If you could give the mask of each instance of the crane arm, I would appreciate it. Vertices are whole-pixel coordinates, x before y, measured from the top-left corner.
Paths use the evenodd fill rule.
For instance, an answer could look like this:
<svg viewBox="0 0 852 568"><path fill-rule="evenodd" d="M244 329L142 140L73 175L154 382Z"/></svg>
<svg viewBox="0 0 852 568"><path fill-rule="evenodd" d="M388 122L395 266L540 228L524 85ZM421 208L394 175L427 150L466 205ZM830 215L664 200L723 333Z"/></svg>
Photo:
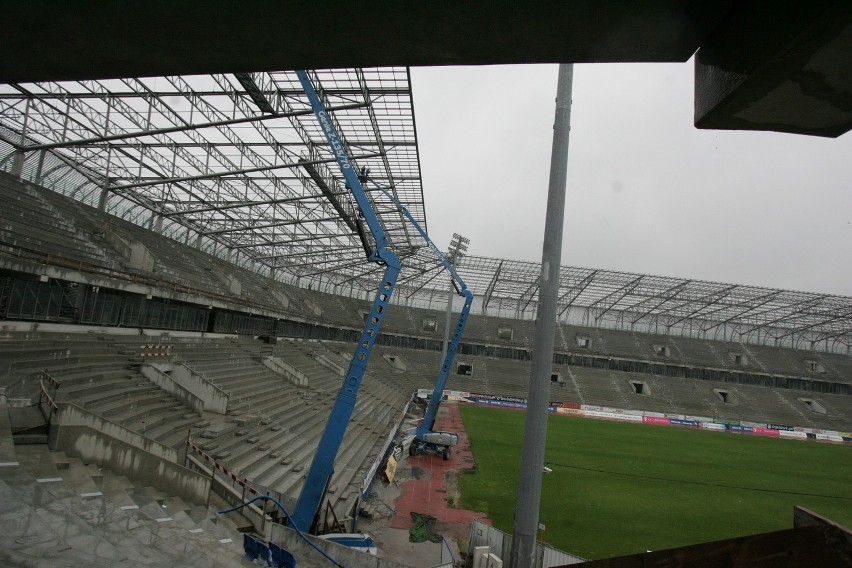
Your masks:
<svg viewBox="0 0 852 568"><path fill-rule="evenodd" d="M297 75L309 99L312 108L338 164L374 238L375 247L368 255L369 260L386 266L385 271L360 338L329 416L290 521L301 531L310 531L314 524L333 473L335 461L357 400L357 394L365 374L370 355L378 335L401 269L400 262L396 254L388 248L388 239L352 165L343 143L324 105L316 91L306 71L296 71Z"/></svg>
<svg viewBox="0 0 852 568"><path fill-rule="evenodd" d="M434 432L433 429L437 413L455 356L457 352L473 300L473 295L453 265L440 250L404 205L399 202L391 193L371 179L365 178L371 184L382 192L403 214L416 229L442 264L445 269L450 273L452 282L458 295L463 296L465 300L451 339L448 344L446 353L431 397L422 421L415 432L415 444L429 443L442 447L453 446L457 441L457 435L453 433Z"/></svg>

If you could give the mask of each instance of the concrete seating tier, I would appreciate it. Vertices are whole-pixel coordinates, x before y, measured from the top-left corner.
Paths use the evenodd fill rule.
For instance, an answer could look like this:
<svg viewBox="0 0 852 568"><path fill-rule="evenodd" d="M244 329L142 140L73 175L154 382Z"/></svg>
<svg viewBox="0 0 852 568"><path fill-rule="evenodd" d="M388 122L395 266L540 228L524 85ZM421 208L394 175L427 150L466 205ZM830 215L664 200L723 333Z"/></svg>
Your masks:
<svg viewBox="0 0 852 568"><path fill-rule="evenodd" d="M551 392L550 401L570 401L583 403L576 378L573 373L573 367L565 366L554 367L554 371L558 373L562 382L551 382Z"/></svg>
<svg viewBox="0 0 852 568"><path fill-rule="evenodd" d="M115 266L114 259L99 245L93 242L92 232L78 222L75 216L54 205L51 199L51 193L29 185L25 185L4 174L0 178L0 197L5 205L0 212L0 238L9 245L27 248L42 254L99 266Z"/></svg>
<svg viewBox="0 0 852 568"><path fill-rule="evenodd" d="M5 380L10 383L17 381L30 381L26 392L30 397L37 396L38 381L29 377L45 369L60 386L56 388L49 383L45 385L58 401L74 403L99 416L164 443L166 437L176 432L183 433L180 439L168 439L171 446L183 444L188 428L202 419L191 409L145 378L139 371L139 338L44 333L28 335L26 339L21 338L22 334L12 334L0 339L0 353L15 352L19 362L24 361L23 366L16 369L16 374ZM38 355L47 353L64 353L66 358L38 362Z"/></svg>
<svg viewBox="0 0 852 568"><path fill-rule="evenodd" d="M552 401L568 402L674 414L680 414L826 428L847 431L852 427L849 420L852 397L746 385L645 374L640 374L573 366L554 367L565 384L552 383L550 391ZM447 385L448 390L479 392L497 395L524 397L528 395L530 363L459 355L456 359L471 363L475 371L471 377L451 375ZM382 358L371 368L382 369L395 383L413 388L428 388L434 385L440 353L381 346L376 348L378 353L402 358L408 368L406 372L395 370ZM812 398L827 409L825 414L810 411L799 398ZM728 349L735 350L739 344L720 344L719 353L707 349L708 357L728 357ZM636 394L630 381L645 383L645 394ZM679 338L668 342L673 351L687 342ZM727 392L731 402L725 403L714 389ZM689 338L691 346L707 343Z"/></svg>
<svg viewBox="0 0 852 568"><path fill-rule="evenodd" d="M0 213L0 238L11 244L33 249L39 254L65 258L69 261L121 270L131 275L136 274L163 281L166 285L176 285L221 296L237 296L248 299L257 304L280 309L278 302L270 298L269 288L286 286L194 248L49 190L27 183L23 183L0 171L0 196L9 206ZM107 233L117 236L129 243L140 243L146 247L154 258L153 271L143 271L129 267L127 259L108 242ZM242 286L238 295L222 280L225 273L234 276ZM298 302L293 311L299 313Z"/></svg>
<svg viewBox="0 0 852 568"><path fill-rule="evenodd" d="M261 395L249 394L247 404L240 414L225 418L231 425L213 439L200 444L214 456L258 486L292 497L297 497L342 380L336 371L320 363L316 357L318 352L329 358L343 360L334 350L339 346L297 342L281 342L269 350L309 377L308 386L297 387L285 379L274 374L273 388ZM391 379L369 372L364 381L335 466L336 473L332 481L338 511L349 511L364 475L410 396L410 392L396 387ZM212 342L216 347L221 361L228 361L230 354L268 352L257 347L259 342L222 340ZM174 350L192 364L194 348L196 354L210 349L211 342L192 347L176 346ZM242 364L257 364L250 358L237 360ZM224 385L226 378L218 380Z"/></svg>
<svg viewBox="0 0 852 568"><path fill-rule="evenodd" d="M79 566L106 568L141 565L233 568L252 565L242 558L242 539L235 525L212 509L187 503L91 465L84 464L75 458L67 458L60 452L48 452L46 446L33 445L14 447L16 466L0 467L0 493L4 514L0 520L0 544L6 559L14 565Z"/></svg>

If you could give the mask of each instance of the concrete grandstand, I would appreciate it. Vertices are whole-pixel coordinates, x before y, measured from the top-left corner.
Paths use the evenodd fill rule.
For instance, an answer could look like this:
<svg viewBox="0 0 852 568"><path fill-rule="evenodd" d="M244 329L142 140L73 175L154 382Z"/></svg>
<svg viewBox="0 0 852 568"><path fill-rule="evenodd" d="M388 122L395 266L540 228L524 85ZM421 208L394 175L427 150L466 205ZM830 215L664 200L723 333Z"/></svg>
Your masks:
<svg viewBox="0 0 852 568"><path fill-rule="evenodd" d="M291 71L200 76L21 84L0 86L0 200L0 381L4 411L0 431L0 491L15 513L32 522L3 538L7 564L68 559L77 564L241 565L241 531L269 537L282 519L276 509L257 506L223 518L212 511L264 494L291 506L297 497L381 272L364 266L358 211L353 207ZM561 271L558 331L549 398L551 402L798 429L807 432L852 432L852 298L565 266ZM354 530L368 488L413 408L412 393L431 387L440 361L447 291L438 265L390 201L377 192L370 196L405 266L339 455L321 519L326 528ZM532 262L469 256L457 267L477 297L448 387L459 394L522 398L527 394L540 265ZM371 168L425 227L426 220L410 84L406 68L324 70L313 74L359 167ZM306 551L300 563L319 566L318 552ZM319 543L324 550L344 555L334 544Z"/></svg>

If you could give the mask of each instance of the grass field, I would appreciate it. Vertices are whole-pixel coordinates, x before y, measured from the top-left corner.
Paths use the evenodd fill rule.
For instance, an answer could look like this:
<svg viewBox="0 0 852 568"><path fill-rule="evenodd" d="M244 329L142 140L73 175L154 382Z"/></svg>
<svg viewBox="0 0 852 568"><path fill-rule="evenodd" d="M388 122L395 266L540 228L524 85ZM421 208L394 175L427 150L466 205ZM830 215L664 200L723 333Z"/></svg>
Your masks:
<svg viewBox="0 0 852 568"><path fill-rule="evenodd" d="M852 526L852 447L828 444L550 415L545 463L554 471L543 477L540 522L546 524L545 541L557 548L591 559L655 550L782 529L792 528L793 505L801 505L846 526ZM512 533L518 473L525 412L463 405L460 409L474 455L476 472L460 477L461 507L488 513L497 528Z"/></svg>

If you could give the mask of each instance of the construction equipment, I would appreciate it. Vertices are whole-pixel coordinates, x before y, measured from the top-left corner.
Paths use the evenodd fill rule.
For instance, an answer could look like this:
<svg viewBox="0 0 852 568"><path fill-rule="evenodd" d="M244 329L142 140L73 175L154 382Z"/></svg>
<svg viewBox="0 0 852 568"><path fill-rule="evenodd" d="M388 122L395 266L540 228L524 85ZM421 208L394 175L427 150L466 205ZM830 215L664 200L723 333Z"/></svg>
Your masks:
<svg viewBox="0 0 852 568"><path fill-rule="evenodd" d="M296 73L335 158L358 208L358 221L362 218L367 230L358 231L368 260L385 266L385 271L342 385L334 403L290 521L298 530L310 532L314 527L334 469L334 464L357 399L357 395L401 269L400 259L389 247L388 238L362 184L368 181L366 169L359 176L334 125L307 72L300 69ZM416 228L450 273L457 292L465 297L465 304L458 322L424 420L417 430L416 440L423 449L439 447L448 458L450 446L457 444L458 436L452 433L432 432L438 406L454 355L458 347L473 297L453 267L403 205L388 192L373 181L369 180L392 200L395 205Z"/></svg>
<svg viewBox="0 0 852 568"><path fill-rule="evenodd" d="M448 342L447 349L436 383L430 398L422 421L416 430L415 436L409 447L409 455L414 455L426 451L431 451L441 454L445 460L449 459L451 448L458 444L458 434L453 432L435 432L433 429L439 407L454 359L459 346L473 300L473 295L456 270L451 259L447 259L409 212L392 194L369 178L363 178L384 193L404 215L417 230L450 275L452 284L456 293L465 299L452 336ZM453 236L459 240L459 246L464 246L468 241L458 235Z"/></svg>
<svg viewBox="0 0 852 568"><path fill-rule="evenodd" d="M296 71L297 75L349 188L367 225L373 242L364 242L368 260L385 266L385 271L342 385L334 403L293 513L291 521L299 530L309 531L313 526L334 470L334 463L355 405L358 391L364 376L369 358L377 338L401 268L399 258L388 246L388 238L370 203L346 151L343 143L323 103L319 97L306 71Z"/></svg>

